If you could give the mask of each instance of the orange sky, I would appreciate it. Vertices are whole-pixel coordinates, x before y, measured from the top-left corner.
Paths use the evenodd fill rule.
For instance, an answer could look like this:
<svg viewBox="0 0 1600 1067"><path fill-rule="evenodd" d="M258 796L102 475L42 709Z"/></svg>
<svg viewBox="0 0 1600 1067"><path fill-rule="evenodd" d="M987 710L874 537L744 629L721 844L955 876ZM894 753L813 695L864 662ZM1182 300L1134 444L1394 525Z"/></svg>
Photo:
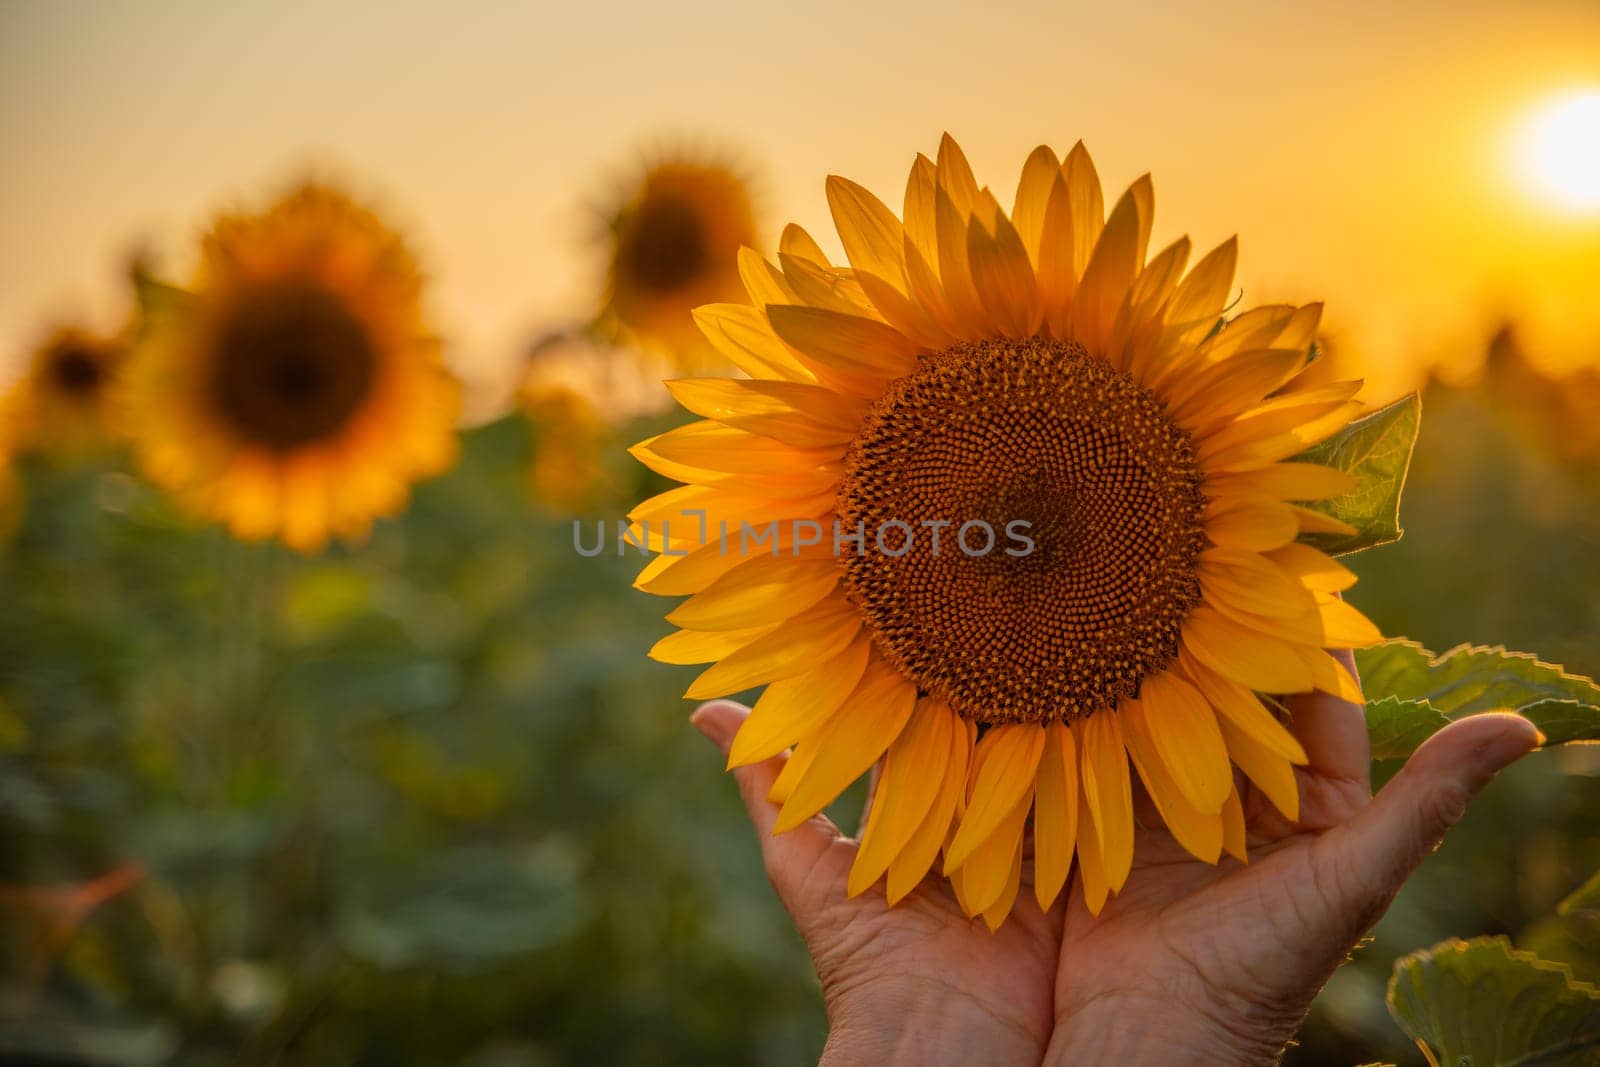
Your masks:
<svg viewBox="0 0 1600 1067"><path fill-rule="evenodd" d="M1239 232L1244 300L1327 298L1329 326L1387 384L1422 362L1473 363L1492 324L1510 314L1526 320L1534 357L1556 363L1600 360L1600 215L1560 214L1518 184L1512 144L1517 123L1543 99L1600 83L1600 3L1235 4L1225 10L1157 0L1115 13L1059 3L1031 5L829 3L670 5L353 4L54 4L13 0L0 6L0 367L9 367L49 323L83 313L108 326L119 308L121 262L141 242L181 269L208 209L271 190L308 166L350 178L413 234L434 276L433 309L457 362L473 376L490 376L540 326L582 310L593 281L585 212L640 149L685 140L729 148L759 176L771 234L791 218L826 236L825 174L846 173L896 202L911 158L949 128L1005 203L1032 145L1086 140L1110 186L1152 170L1157 188L1156 242L1189 231L1202 248Z"/></svg>

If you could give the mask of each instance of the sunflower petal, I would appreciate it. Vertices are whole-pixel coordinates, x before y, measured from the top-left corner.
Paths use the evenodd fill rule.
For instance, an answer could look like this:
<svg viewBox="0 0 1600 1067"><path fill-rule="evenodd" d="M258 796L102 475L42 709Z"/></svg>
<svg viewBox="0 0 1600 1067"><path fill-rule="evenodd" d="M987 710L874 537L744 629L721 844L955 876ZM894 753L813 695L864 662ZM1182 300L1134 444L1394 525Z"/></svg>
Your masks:
<svg viewBox="0 0 1600 1067"><path fill-rule="evenodd" d="M1259 789L1287 820L1293 822L1298 820L1299 802L1298 783L1293 765L1280 754L1267 747L1226 718L1220 718L1219 723L1230 757L1255 787Z"/></svg>
<svg viewBox="0 0 1600 1067"><path fill-rule="evenodd" d="M818 813L878 760L903 729L912 712L917 690L894 669L885 665L874 671L870 665L861 683L825 725L816 739L821 751L794 786L778 814L774 827L775 834L792 829Z"/></svg>
<svg viewBox="0 0 1600 1067"><path fill-rule="evenodd" d="M1220 614L1203 602L1192 610L1182 629L1181 640L1197 661L1226 678L1235 680L1255 690L1280 693L1303 692L1311 688L1310 671L1294 652L1294 645L1248 628Z"/></svg>
<svg viewBox="0 0 1600 1067"><path fill-rule="evenodd" d="M865 831L850 872L847 892L849 896L859 895L887 873L892 861L906 848L926 814L935 807L952 750L951 737L957 726L953 713L941 700L920 697L905 729L890 746L877 780Z"/></svg>
<svg viewBox="0 0 1600 1067"><path fill-rule="evenodd" d="M760 625L775 618L790 618L818 603L838 585L840 570L833 561L756 556L740 564L668 614L667 621L686 629L703 630L739 629Z"/></svg>
<svg viewBox="0 0 1600 1067"><path fill-rule="evenodd" d="M811 734L826 722L860 683L868 661L871 642L859 641L830 659L821 661L803 673L768 685L737 733L730 749L728 768L748 765L772 758Z"/></svg>
<svg viewBox="0 0 1600 1067"><path fill-rule="evenodd" d="M852 375L889 379L901 377L916 369L916 348L906 337L892 327L876 320L816 307L792 305L774 305L766 309L774 330L786 343L823 368Z"/></svg>
<svg viewBox="0 0 1600 1067"><path fill-rule="evenodd" d="M1129 700L1119 706L1125 739L1134 767L1173 838L1196 858L1208 863L1217 863L1223 847L1223 830L1221 809L1215 813L1202 812L1192 805L1185 791L1173 778L1164 759L1157 751L1155 735L1166 727L1147 722L1147 710L1139 700ZM1231 795L1232 781L1230 769L1228 787Z"/></svg>
<svg viewBox="0 0 1600 1067"><path fill-rule="evenodd" d="M754 641L716 662L696 678L684 695L688 700L705 700L740 692L758 685L803 673L810 664L833 657L854 643L861 626L861 618L840 598L825 598L819 605L785 622L776 631Z"/></svg>
<svg viewBox="0 0 1600 1067"><path fill-rule="evenodd" d="M1128 757L1124 745L1120 724L1115 712L1109 709L1088 716L1079 733L1080 773L1086 802L1098 843L1097 854L1103 861L1103 871L1107 886L1114 891L1120 890L1130 871L1133 851L1133 819ZM1082 859L1083 845L1080 837L1079 848Z"/></svg>
<svg viewBox="0 0 1600 1067"><path fill-rule="evenodd" d="M689 665L713 662L731 653L773 630L773 624L739 630L708 632L680 630L663 637L654 644L647 655L661 664Z"/></svg>
<svg viewBox="0 0 1600 1067"><path fill-rule="evenodd" d="M1193 809L1204 814L1217 814L1232 785L1231 768L1213 710L1199 691L1170 671L1146 678L1137 702L1143 722L1149 725L1155 751L1168 775Z"/></svg>
<svg viewBox="0 0 1600 1067"><path fill-rule="evenodd" d="M991 729L979 742L980 753L968 803L957 832L946 853L945 869L947 873L963 865L976 848L991 837L1011 814L1024 794L1030 794L1038 764L1044 748L1045 730L1034 724L1004 724Z"/></svg>
<svg viewBox="0 0 1600 1067"><path fill-rule="evenodd" d="M889 208L864 187L839 176L830 176L826 182L827 197L835 224L850 263L857 271L869 273L891 286L903 297L910 294L904 263L904 228Z"/></svg>
<svg viewBox="0 0 1600 1067"><path fill-rule="evenodd" d="M1077 751L1072 732L1064 724L1057 722L1046 727L1046 741L1037 772L1034 818L1035 862L1034 885L1036 897L1042 910L1048 910L1064 886L1070 870L1077 831L1077 809L1079 794Z"/></svg>
<svg viewBox="0 0 1600 1067"><path fill-rule="evenodd" d="M975 732L968 721L957 719L951 739L951 751L936 799L905 846L890 863L887 880L887 901L892 907L913 890L927 874L948 838L960 798L966 789L967 771L975 739Z"/></svg>

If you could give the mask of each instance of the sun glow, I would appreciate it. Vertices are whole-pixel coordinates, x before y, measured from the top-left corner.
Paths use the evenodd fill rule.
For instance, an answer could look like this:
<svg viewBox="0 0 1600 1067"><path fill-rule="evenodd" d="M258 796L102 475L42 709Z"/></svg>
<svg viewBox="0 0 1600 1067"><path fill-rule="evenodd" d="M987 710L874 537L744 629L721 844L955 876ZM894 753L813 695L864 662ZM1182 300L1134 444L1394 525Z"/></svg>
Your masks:
<svg viewBox="0 0 1600 1067"><path fill-rule="evenodd" d="M1523 127L1518 150L1525 179L1530 189L1540 200L1567 211L1600 212L1600 89L1569 94L1547 102L1531 115Z"/></svg>

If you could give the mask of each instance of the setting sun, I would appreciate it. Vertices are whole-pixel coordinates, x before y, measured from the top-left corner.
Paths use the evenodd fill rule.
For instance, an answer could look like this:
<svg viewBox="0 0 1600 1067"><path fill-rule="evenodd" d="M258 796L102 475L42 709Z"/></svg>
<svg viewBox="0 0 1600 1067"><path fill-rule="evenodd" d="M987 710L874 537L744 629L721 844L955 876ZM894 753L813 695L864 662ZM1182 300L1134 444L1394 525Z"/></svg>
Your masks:
<svg viewBox="0 0 1600 1067"><path fill-rule="evenodd" d="M1520 154L1528 183L1540 198L1568 210L1600 211L1600 91L1584 91L1559 98L1544 105L1533 114L1524 129Z"/></svg>

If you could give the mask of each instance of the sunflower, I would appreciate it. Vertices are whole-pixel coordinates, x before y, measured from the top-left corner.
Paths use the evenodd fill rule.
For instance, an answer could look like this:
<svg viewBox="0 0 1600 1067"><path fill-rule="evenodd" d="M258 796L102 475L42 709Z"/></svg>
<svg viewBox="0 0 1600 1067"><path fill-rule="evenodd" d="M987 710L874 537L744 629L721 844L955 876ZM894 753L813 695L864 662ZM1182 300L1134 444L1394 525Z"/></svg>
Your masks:
<svg viewBox="0 0 1600 1067"><path fill-rule="evenodd" d="M573 515L606 494L610 473L603 459L611 431L590 402L576 390L552 381L526 385L519 393L519 405L532 430L535 441L529 469L529 486L535 498L552 511Z"/></svg>
<svg viewBox="0 0 1600 1067"><path fill-rule="evenodd" d="M330 188L305 183L260 213L219 217L204 239L198 276L189 294L148 285L147 331L127 374L135 440L146 473L206 517L225 521L240 538L277 536L301 551L318 550L331 535L362 537L373 518L400 510L414 480L444 470L455 457L458 391L421 316L421 274L404 242L371 213Z"/></svg>
<svg viewBox="0 0 1600 1067"><path fill-rule="evenodd" d="M884 879L890 904L907 895L938 861L966 912L998 927L1018 896L1024 840L1031 828L1037 901L1049 908L1075 863L1092 913L1125 884L1134 852L1133 778L1142 782L1174 838L1203 861L1245 857L1245 827L1234 767L1291 820L1298 814L1295 765L1307 762L1277 696L1316 689L1356 700L1357 683L1328 651L1377 641L1375 627L1337 596L1355 577L1299 536L1348 529L1305 504L1350 490L1345 473L1290 458L1351 420L1359 383L1301 384L1321 306L1263 306L1222 321L1232 285L1236 243L1231 239L1190 267L1187 237L1147 258L1153 199L1149 177L1138 179L1105 216L1099 179L1081 143L1062 160L1042 146L1027 159L1009 215L946 136L936 159L916 158L900 218L860 185L832 176L826 192L850 267L832 265L803 230L788 228L776 266L749 252L740 258L750 303L700 308L699 325L749 379L686 379L668 385L699 421L642 442L634 453L654 470L687 484L645 502L629 516L659 555L638 576L642 590L690 597L666 617L680 629L651 649L665 663L710 663L686 694L700 700L767 685L732 747L731 766L793 752L772 793L780 833L812 817L881 759L876 792L848 886L854 895ZM744 534L772 535L756 550Z"/></svg>
<svg viewBox="0 0 1600 1067"><path fill-rule="evenodd" d="M34 351L22 378L16 385L13 399L18 447L79 455L108 443L115 436L115 385L126 349L121 337L102 337L72 326L57 329Z"/></svg>
<svg viewBox="0 0 1600 1067"><path fill-rule="evenodd" d="M703 366L714 354L695 327L691 313L699 305L742 297L737 258L741 248L755 243L755 225L748 183L728 165L672 156L649 165L608 216L609 258L605 297L600 319L602 331L665 354L687 369Z"/></svg>

